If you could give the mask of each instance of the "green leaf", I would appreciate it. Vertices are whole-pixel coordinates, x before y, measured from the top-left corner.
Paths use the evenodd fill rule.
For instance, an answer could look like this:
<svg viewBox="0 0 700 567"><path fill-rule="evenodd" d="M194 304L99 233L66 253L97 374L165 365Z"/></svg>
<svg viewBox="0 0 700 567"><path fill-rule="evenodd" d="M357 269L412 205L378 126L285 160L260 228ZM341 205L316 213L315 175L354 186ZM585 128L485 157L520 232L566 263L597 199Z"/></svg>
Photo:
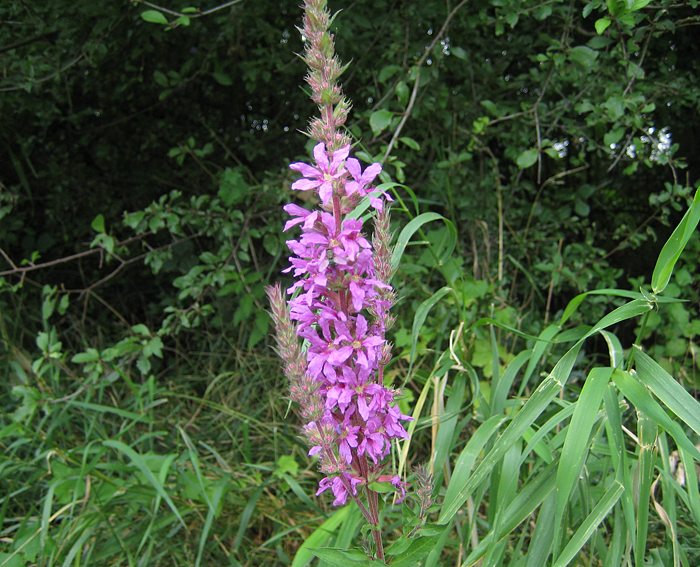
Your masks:
<svg viewBox="0 0 700 567"><path fill-rule="evenodd" d="M555 534L559 533L566 506L585 461L590 446L590 434L597 417L604 394L613 372L614 368L594 368L589 373L578 399L575 403L575 409L566 436L559 461L556 480L557 496L555 521ZM555 535L554 540L558 542L559 536Z"/></svg>
<svg viewBox="0 0 700 567"><path fill-rule="evenodd" d="M452 501L458 497L461 487L467 483L476 460L486 444L499 429L502 424L506 421L506 417L501 415L497 415L490 418L479 426L473 434L455 462L454 469L443 500L441 516L445 516Z"/></svg>
<svg viewBox="0 0 700 567"><path fill-rule="evenodd" d="M636 345L634 357L636 372L641 382L646 385L657 398L687 425L700 435L700 403L682 386L656 362L646 354Z"/></svg>
<svg viewBox="0 0 700 567"><path fill-rule="evenodd" d="M227 207L231 207L243 201L248 193L249 187L242 174L238 169L226 168L222 173L219 183L218 196Z"/></svg>
<svg viewBox="0 0 700 567"><path fill-rule="evenodd" d="M612 485L598 502L590 513L568 542L564 549L554 562L552 567L566 567L574 558L579 551L588 540L598 526L605 518L625 490L624 486L619 481L614 481Z"/></svg>
<svg viewBox="0 0 700 567"><path fill-rule="evenodd" d="M418 142L412 138L408 137L400 137L399 140L401 142L408 147L416 151L420 151L420 146Z"/></svg>
<svg viewBox="0 0 700 567"><path fill-rule="evenodd" d="M159 11L155 10L147 10L141 13L141 18L145 21L151 23L162 25L167 25L168 21L166 17Z"/></svg>
<svg viewBox="0 0 700 567"><path fill-rule="evenodd" d="M625 129L621 127L620 128L616 128L606 133L604 137L604 143L607 148L610 148L613 144L617 144L622 138L624 135Z"/></svg>
<svg viewBox="0 0 700 567"><path fill-rule="evenodd" d="M599 19L595 22L595 26L596 32L600 35L602 35L605 31L611 24L611 20L608 17L604 17Z"/></svg>
<svg viewBox="0 0 700 567"><path fill-rule="evenodd" d="M230 86L234 83L232 79L228 74L221 72L212 72L212 76L216 81L218 83L223 86Z"/></svg>
<svg viewBox="0 0 700 567"><path fill-rule="evenodd" d="M369 122L373 133L376 137L379 134L388 127L391 122L393 115L391 111L382 109L374 112L370 116Z"/></svg>
<svg viewBox="0 0 700 567"><path fill-rule="evenodd" d="M654 293L659 294L665 289L669 282L674 268L684 249L693 234L700 220L700 189L698 189L695 194L692 204L660 252L656 265L653 272L651 284Z"/></svg>
<svg viewBox="0 0 700 567"><path fill-rule="evenodd" d="M494 541L500 540L510 533L524 521L530 517L534 511L538 508L555 487L553 480L554 470L552 465L545 468L532 479L507 503L497 530L492 530L480 541L478 545L467 558L463 565L474 565L477 560L485 554Z"/></svg>
<svg viewBox="0 0 700 567"><path fill-rule="evenodd" d="M628 372L616 369L613 375L613 380L618 388L631 404L648 416L660 427L669 433L679 447L684 449L700 462L700 452L690 440L677 422L673 420L651 396L646 388Z"/></svg>
<svg viewBox="0 0 700 567"><path fill-rule="evenodd" d="M336 548L329 548L324 548L312 549L311 551L317 558L321 559L331 567L367 567L371 564L364 552L357 550L347 550Z"/></svg>
<svg viewBox="0 0 700 567"><path fill-rule="evenodd" d="M468 52L467 54L466 50L461 47L454 47L450 49L450 54L461 60L466 61L469 59Z"/></svg>
<svg viewBox="0 0 700 567"><path fill-rule="evenodd" d="M314 554L311 549L322 546L333 534L344 520L351 510L351 506L346 506L337 510L327 519L312 533L307 537L302 545L298 549L292 562L291 567L305 567L313 560Z"/></svg>
<svg viewBox="0 0 700 567"><path fill-rule="evenodd" d="M251 519L252 519L257 503L265 487L263 484L251 495L238 521L238 529L232 543L232 551L236 553L242 542Z"/></svg>
<svg viewBox="0 0 700 567"><path fill-rule="evenodd" d="M532 148L524 151L517 157L516 162L519 168L526 169L530 167L536 163L538 158L539 153L536 148Z"/></svg>
<svg viewBox="0 0 700 567"><path fill-rule="evenodd" d="M452 288L445 286L436 292L430 297L422 302L415 313L412 328L412 339L409 360L409 369L407 374L410 375L415 360L418 340L420 331L430 311L444 296L453 291Z"/></svg>
<svg viewBox="0 0 700 567"><path fill-rule="evenodd" d="M446 498L438 523L446 523L450 521L476 488L485 480L489 473L505 454L511 445L519 440L528 429L547 408L552 401L560 392L567 382L581 347L585 339L607 327L649 311L651 307L648 302L641 300L634 300L617 308L605 316L584 335L557 363L550 373L539 385L522 407L471 476L466 481L463 486L455 488L455 493L451 501Z"/></svg>
<svg viewBox="0 0 700 567"><path fill-rule="evenodd" d="M590 68L594 65L599 53L596 51L586 46L577 46L570 49L569 56L571 60L586 68Z"/></svg>
<svg viewBox="0 0 700 567"><path fill-rule="evenodd" d="M640 10L647 6L647 5L651 3L652 0L634 0L629 8L632 12Z"/></svg>
<svg viewBox="0 0 700 567"><path fill-rule="evenodd" d="M94 411L100 413L106 413L116 415L130 421L148 423L152 423L152 419L148 416L141 415L133 412L116 407L103 405L90 402L86 402L78 400L70 400L68 403L69 406L74 406L85 410Z"/></svg>
<svg viewBox="0 0 700 567"><path fill-rule="evenodd" d="M406 247L415 232L421 229L423 225L436 220L442 220L445 224L448 231L448 240L443 250L442 256L439 260L439 263L444 263L451 255L456 245L457 235L456 229L453 223L438 213L428 212L419 215L406 224L399 235L392 254L391 261L392 269L395 271L398 267Z"/></svg>
<svg viewBox="0 0 700 567"><path fill-rule="evenodd" d="M409 545L408 549L396 556L391 563L391 567L415 567L421 564L421 561L429 554L440 538L440 535L433 535L426 537L420 537L413 540ZM445 527L444 529L449 529Z"/></svg>
<svg viewBox="0 0 700 567"><path fill-rule="evenodd" d="M93 220L91 224L92 229L99 233L105 233L105 222L103 214L98 214Z"/></svg>
<svg viewBox="0 0 700 567"><path fill-rule="evenodd" d="M436 471L436 476L442 476L445 463L453 445L452 441L455 434L455 429L463 402L467 379L465 373L461 372L451 380L451 391L445 408L440 416L439 429L434 443L433 470ZM477 383L479 378L474 378Z"/></svg>

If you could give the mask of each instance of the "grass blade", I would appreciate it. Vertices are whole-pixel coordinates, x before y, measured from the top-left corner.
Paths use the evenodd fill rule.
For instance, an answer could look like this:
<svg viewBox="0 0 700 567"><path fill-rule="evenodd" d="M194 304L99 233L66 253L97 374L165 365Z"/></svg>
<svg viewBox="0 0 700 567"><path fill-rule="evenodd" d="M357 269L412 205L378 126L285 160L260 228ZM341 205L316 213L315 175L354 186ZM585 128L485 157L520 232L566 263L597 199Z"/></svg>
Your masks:
<svg viewBox="0 0 700 567"><path fill-rule="evenodd" d="M475 462L478 456L481 452L486 444L498 430L502 424L506 421L506 417L502 416L493 416L481 425L474 433L465 447L460 454L456 461L452 475L443 500L443 504L440 516L444 515L449 503L458 497L459 487L466 484Z"/></svg>
<svg viewBox="0 0 700 567"><path fill-rule="evenodd" d="M556 480L557 500L555 518L555 549L557 549L565 509L574 486L579 477L582 468L590 445L590 434L598 414L602 399L613 372L613 368L593 368L588 376L578 399L575 403L575 408L560 457Z"/></svg>
<svg viewBox="0 0 700 567"><path fill-rule="evenodd" d="M423 225L436 220L442 220L447 228L449 237L444 249L442 256L439 261L444 262L452 253L456 245L457 237L457 232L453 223L438 213L428 212L419 215L406 224L399 235L392 254L391 261L391 266L394 271L398 268L405 249L415 232L421 229Z"/></svg>
<svg viewBox="0 0 700 567"><path fill-rule="evenodd" d="M700 452L688 438L683 430L677 422L675 422L651 396L646 389L640 382L636 380L627 372L616 369L613 375L613 380L621 392L636 408L644 413L672 436L678 446L686 451L700 462Z"/></svg>
<svg viewBox="0 0 700 567"><path fill-rule="evenodd" d="M464 564L471 565L484 555L493 541L498 541L510 533L533 513L541 504L554 488L554 476L555 472L553 466L549 466L544 469L533 479L525 485L506 508L498 531L493 530L489 532L467 558Z"/></svg>
<svg viewBox="0 0 700 567"><path fill-rule="evenodd" d="M407 373L408 378L411 374L415 360L418 340L420 331L431 309L446 295L452 291L452 288L446 286L437 291L430 297L421 303L415 314L412 327L412 340L409 359L409 369Z"/></svg>
<svg viewBox="0 0 700 567"><path fill-rule="evenodd" d="M659 255L653 272L651 281L652 289L655 294L661 293L665 289L669 282L675 265L695 230L700 220L700 190L697 190L692 203L688 210L663 247Z"/></svg>
<svg viewBox="0 0 700 567"><path fill-rule="evenodd" d="M638 504L636 522L636 538L634 552L636 567L643 567L645 563L646 548L648 532L649 509L655 458L655 447L657 432L657 425L642 412L638 410L638 436L640 444L639 461L639 473L638 494L637 498Z"/></svg>
<svg viewBox="0 0 700 567"><path fill-rule="evenodd" d="M634 357L637 374L641 382L645 384L660 401L700 436L700 403L689 394L686 389L682 386L657 363L640 349L637 347Z"/></svg>
<svg viewBox="0 0 700 567"><path fill-rule="evenodd" d="M149 468L142 456L138 454L135 450L122 442L115 440L104 440L103 445L118 451L130 459L132 463L146 478L156 491L159 496L164 500L173 512L183 527L187 529L186 525L173 501L167 493L163 485L155 476Z"/></svg>
<svg viewBox="0 0 700 567"><path fill-rule="evenodd" d="M605 518L623 493L625 487L619 482L614 480L613 484L606 492L576 531L565 547L562 552L553 563L553 567L566 567L574 558L581 548L582 548L598 526Z"/></svg>
<svg viewBox="0 0 700 567"><path fill-rule="evenodd" d="M292 562L291 567L307 567L315 557L311 550L323 546L333 534L341 523L344 521L350 512L351 506L346 506L337 510L327 519L311 534L307 537L302 545L298 549Z"/></svg>

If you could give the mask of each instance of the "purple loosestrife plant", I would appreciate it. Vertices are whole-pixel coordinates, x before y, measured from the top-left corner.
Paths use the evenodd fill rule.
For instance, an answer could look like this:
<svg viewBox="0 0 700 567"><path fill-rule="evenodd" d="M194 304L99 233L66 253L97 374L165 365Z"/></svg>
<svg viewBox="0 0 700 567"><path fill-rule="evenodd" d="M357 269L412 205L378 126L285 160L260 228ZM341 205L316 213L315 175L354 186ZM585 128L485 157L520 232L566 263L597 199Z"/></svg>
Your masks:
<svg viewBox="0 0 700 567"><path fill-rule="evenodd" d="M286 292L292 297L287 301L279 285L267 289L277 332L277 345L290 385L290 395L304 421L303 432L310 446L309 455L318 455L323 476L316 495L331 490L334 505L344 505L349 498L355 501L372 528L378 559L384 559L379 523L378 494L371 486L376 482L391 482L403 499L406 486L397 475L386 474L386 461L393 440L408 437L402 423L412 418L400 413L395 401L398 392L384 385L384 368L390 358L391 348L384 335L392 322L389 311L394 301L394 293L388 282L391 275L388 195L376 190L373 183L383 168L376 162L363 170L358 160L350 156L349 137L340 129L345 122L350 106L336 81L343 70L334 52L333 36L328 31L330 19L325 0L305 0L304 11L305 60L310 70L306 78L321 114L310 123L309 135L318 142L313 149L313 164L293 163L289 167L302 176L291 185L292 190L317 192L320 203L319 208L311 211L291 203L283 208L291 217L283 229L302 228L299 238L286 242L291 252L289 271L296 280ZM372 243L365 234L363 220L349 216L365 197L376 211Z"/></svg>

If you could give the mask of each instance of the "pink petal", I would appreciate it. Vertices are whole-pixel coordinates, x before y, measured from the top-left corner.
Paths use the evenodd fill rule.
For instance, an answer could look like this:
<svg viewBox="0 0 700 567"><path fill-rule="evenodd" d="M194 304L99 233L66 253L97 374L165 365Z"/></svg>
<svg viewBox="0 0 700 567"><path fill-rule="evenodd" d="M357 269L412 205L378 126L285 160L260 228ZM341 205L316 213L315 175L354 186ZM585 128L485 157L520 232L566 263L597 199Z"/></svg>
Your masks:
<svg viewBox="0 0 700 567"><path fill-rule="evenodd" d="M347 158L345 166L347 170L355 180L359 180L361 176L361 168L360 163L357 159L353 158Z"/></svg>
<svg viewBox="0 0 700 567"><path fill-rule="evenodd" d="M334 172L342 162L348 157L350 149L350 145L348 145L333 152L332 163L331 161L330 168Z"/></svg>
<svg viewBox="0 0 700 567"><path fill-rule="evenodd" d="M315 146L313 150L313 154L316 162L322 169L328 169L329 163L324 143L321 142Z"/></svg>
<svg viewBox="0 0 700 567"><path fill-rule="evenodd" d="M360 337L366 334L368 326L366 320L363 315L358 315L356 323L356 337Z"/></svg>
<svg viewBox="0 0 700 567"><path fill-rule="evenodd" d="M346 361L353 353L353 348L349 346L345 346L334 351L329 355L328 360L329 363L335 366L339 365Z"/></svg>
<svg viewBox="0 0 700 567"><path fill-rule="evenodd" d="M382 170L382 165L378 163L374 163L367 167L361 177L361 182L364 184L370 184L379 174Z"/></svg>
<svg viewBox="0 0 700 567"><path fill-rule="evenodd" d="M322 175L320 171L312 166L302 162L291 163L289 167L293 170L299 172L305 177L312 178L316 177L320 177Z"/></svg>
<svg viewBox="0 0 700 567"><path fill-rule="evenodd" d="M291 187L294 190L301 190L301 191L314 189L321 185L322 181L318 180L314 180L303 178L294 182Z"/></svg>

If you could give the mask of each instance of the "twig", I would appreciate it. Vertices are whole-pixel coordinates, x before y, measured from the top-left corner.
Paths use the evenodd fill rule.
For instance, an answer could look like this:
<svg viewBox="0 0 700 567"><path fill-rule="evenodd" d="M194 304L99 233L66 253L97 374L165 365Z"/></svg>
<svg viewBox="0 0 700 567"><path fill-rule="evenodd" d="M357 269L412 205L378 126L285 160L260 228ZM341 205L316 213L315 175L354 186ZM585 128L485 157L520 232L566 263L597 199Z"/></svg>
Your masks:
<svg viewBox="0 0 700 567"><path fill-rule="evenodd" d="M22 274L69 262L96 254L102 254L105 249L97 247L71 255L38 264L31 264L28 266L23 266L19 267L11 261L4 251L0 248L0 252L5 259L11 265L13 269L0 272L0 277L9 275ZM141 236L134 236L116 244L118 246L123 246L137 240L141 240Z"/></svg>
<svg viewBox="0 0 700 567"><path fill-rule="evenodd" d="M425 62L435 46L445 33L451 20L454 16L469 0L462 0L447 16L441 28L416 64L416 74L410 99L402 118L391 139L384 156L381 162L386 162L398 138L414 107L420 80L420 69Z"/></svg>
<svg viewBox="0 0 700 567"><path fill-rule="evenodd" d="M205 11L191 14L187 14L172 10L152 3L147 1L141 1L140 3L151 8L155 9L173 16L181 17L185 17L193 19L203 17L237 4L244 0L233 0Z"/></svg>

